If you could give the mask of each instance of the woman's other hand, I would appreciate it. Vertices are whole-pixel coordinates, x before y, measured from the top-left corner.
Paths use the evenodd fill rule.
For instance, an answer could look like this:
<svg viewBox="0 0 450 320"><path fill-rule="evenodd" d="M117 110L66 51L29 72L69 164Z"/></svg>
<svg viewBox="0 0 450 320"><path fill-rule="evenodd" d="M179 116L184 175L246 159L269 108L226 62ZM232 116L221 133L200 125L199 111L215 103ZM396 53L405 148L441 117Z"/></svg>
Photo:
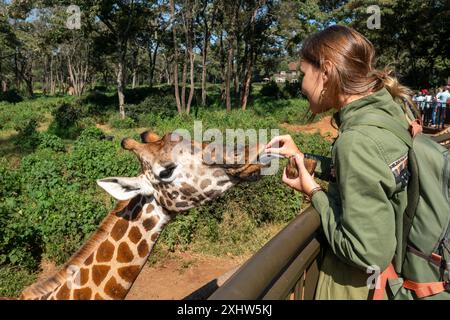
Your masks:
<svg viewBox="0 0 450 320"><path fill-rule="evenodd" d="M265 151L266 153L270 153L279 154L285 157L289 157L301 153L290 135L281 135L283 136L278 136L272 139L266 146Z"/></svg>
<svg viewBox="0 0 450 320"><path fill-rule="evenodd" d="M294 157L299 173L298 177L292 179L287 177L286 168L284 168L282 180L284 183L295 190L302 192L309 196L314 188L320 187L315 181L313 177L307 170L304 163L304 155L301 153L297 153Z"/></svg>

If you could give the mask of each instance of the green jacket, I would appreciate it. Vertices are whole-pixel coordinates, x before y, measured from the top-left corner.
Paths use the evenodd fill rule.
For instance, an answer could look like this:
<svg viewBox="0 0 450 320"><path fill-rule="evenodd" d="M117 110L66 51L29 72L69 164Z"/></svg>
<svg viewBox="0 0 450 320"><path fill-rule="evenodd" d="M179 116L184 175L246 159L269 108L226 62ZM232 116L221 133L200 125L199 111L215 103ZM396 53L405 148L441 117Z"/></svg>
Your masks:
<svg viewBox="0 0 450 320"><path fill-rule="evenodd" d="M374 273L368 267L382 271L393 261L397 247L396 235L400 234L402 226L402 217L407 203L406 184L408 179L406 165L408 149L406 145L389 131L371 126L359 126L340 133L332 149L332 159L335 175L335 182L330 182L328 192L317 192L312 199L312 205L320 214L324 234L330 246L324 257L315 299L367 299L369 294L368 282L374 284ZM408 127L403 109L392 98L386 88L348 104L339 111L337 121L340 127L350 119L368 112L384 113L393 117Z"/></svg>

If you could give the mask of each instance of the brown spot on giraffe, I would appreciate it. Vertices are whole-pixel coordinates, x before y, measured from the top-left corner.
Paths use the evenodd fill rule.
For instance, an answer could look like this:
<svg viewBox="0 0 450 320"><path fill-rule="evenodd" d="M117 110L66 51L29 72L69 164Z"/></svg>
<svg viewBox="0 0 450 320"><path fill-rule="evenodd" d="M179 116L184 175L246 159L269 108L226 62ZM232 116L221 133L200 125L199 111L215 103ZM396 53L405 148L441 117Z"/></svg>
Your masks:
<svg viewBox="0 0 450 320"><path fill-rule="evenodd" d="M151 237L151 241L156 242L156 241L158 238L160 234L159 232L156 232L152 234Z"/></svg>
<svg viewBox="0 0 450 320"><path fill-rule="evenodd" d="M128 237L133 243L137 244L142 237L142 235L138 227L137 226L133 226L135 227L132 227L128 235Z"/></svg>
<svg viewBox="0 0 450 320"><path fill-rule="evenodd" d="M104 299L100 294L96 293L94 299L97 300L104 300Z"/></svg>
<svg viewBox="0 0 450 320"><path fill-rule="evenodd" d="M56 298L59 300L66 300L70 299L70 291L67 285L67 283L65 283L59 290L56 295Z"/></svg>
<svg viewBox="0 0 450 320"><path fill-rule="evenodd" d="M95 284L98 286L100 285L107 275L110 269L110 266L104 265L94 265L92 269L92 278Z"/></svg>
<svg viewBox="0 0 450 320"><path fill-rule="evenodd" d="M129 222L123 219L119 219L112 229L111 234L112 238L116 241L122 239L128 228Z"/></svg>
<svg viewBox="0 0 450 320"><path fill-rule="evenodd" d="M212 190L205 192L205 194L209 199L210 197L210 199L215 197L219 195L222 192L219 190Z"/></svg>
<svg viewBox="0 0 450 320"><path fill-rule="evenodd" d="M188 196L197 192L197 191L198 190L189 184L184 182L181 184L181 188L180 191L184 194Z"/></svg>
<svg viewBox="0 0 450 320"><path fill-rule="evenodd" d="M130 266L119 268L118 271L119 276L124 280L128 282L131 282L135 280L139 273L141 268L141 266L137 265L132 265L134 266Z"/></svg>
<svg viewBox="0 0 450 320"><path fill-rule="evenodd" d="M99 249L98 247L96 258L97 262L108 262L112 259L114 252L114 247L112 243L107 240L104 241L104 242L100 244Z"/></svg>
<svg viewBox="0 0 450 320"><path fill-rule="evenodd" d="M213 176L216 177L224 176L226 174L222 171L220 170L216 170L213 172Z"/></svg>
<svg viewBox="0 0 450 320"><path fill-rule="evenodd" d="M88 287L81 289L75 289L74 291L73 298L76 300L87 300L91 299L92 294L92 290Z"/></svg>
<svg viewBox="0 0 450 320"><path fill-rule="evenodd" d="M143 225L147 232L151 230L155 227L159 220L159 217L155 216L153 216L149 218L145 220L144 219Z"/></svg>
<svg viewBox="0 0 450 320"><path fill-rule="evenodd" d="M126 242L121 242L118 248L117 259L118 262L125 263L131 262L134 258L133 254L128 245Z"/></svg>
<svg viewBox="0 0 450 320"><path fill-rule="evenodd" d="M127 291L127 290L120 285L113 276L106 284L105 287L105 293L109 296L114 299L121 299L126 295Z"/></svg>
<svg viewBox="0 0 450 320"><path fill-rule="evenodd" d="M82 286L88 282L89 278L89 269L85 268L81 268L80 271L80 286Z"/></svg>
<svg viewBox="0 0 450 320"><path fill-rule="evenodd" d="M180 202L178 202L174 205L179 208L188 207L188 202L184 201Z"/></svg>
<svg viewBox="0 0 450 320"><path fill-rule="evenodd" d="M149 204L146 209L147 214L148 213L150 213L154 210L154 206L151 204Z"/></svg>
<svg viewBox="0 0 450 320"><path fill-rule="evenodd" d="M226 180L220 180L222 181L218 181L217 184L219 186L223 186L228 183L230 182Z"/></svg>
<svg viewBox="0 0 450 320"><path fill-rule="evenodd" d="M211 180L209 179L205 179L201 182L200 187L202 189L206 189L210 184L211 186Z"/></svg>
<svg viewBox="0 0 450 320"><path fill-rule="evenodd" d="M84 262L86 266L89 266L93 261L94 253L93 253L84 261L86 262Z"/></svg>
<svg viewBox="0 0 450 320"><path fill-rule="evenodd" d="M165 207L166 205L165 201L163 197L160 197L158 200L161 205Z"/></svg>
<svg viewBox="0 0 450 320"><path fill-rule="evenodd" d="M137 248L138 249L138 253L141 258L143 258L148 254L149 248L149 247L146 240L144 238L139 244Z"/></svg>

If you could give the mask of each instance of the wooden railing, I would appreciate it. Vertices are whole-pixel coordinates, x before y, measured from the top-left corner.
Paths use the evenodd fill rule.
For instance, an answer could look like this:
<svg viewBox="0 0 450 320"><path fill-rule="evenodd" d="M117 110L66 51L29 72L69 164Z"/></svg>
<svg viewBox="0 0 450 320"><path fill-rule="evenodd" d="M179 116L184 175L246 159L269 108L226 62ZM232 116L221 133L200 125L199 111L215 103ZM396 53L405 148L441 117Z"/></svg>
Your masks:
<svg viewBox="0 0 450 320"><path fill-rule="evenodd" d="M273 299L285 299L308 300L313 299L319 275L318 260L321 250L317 232L320 226L320 216L311 206L300 214L235 272L219 287L208 298L212 300L240 300Z"/></svg>

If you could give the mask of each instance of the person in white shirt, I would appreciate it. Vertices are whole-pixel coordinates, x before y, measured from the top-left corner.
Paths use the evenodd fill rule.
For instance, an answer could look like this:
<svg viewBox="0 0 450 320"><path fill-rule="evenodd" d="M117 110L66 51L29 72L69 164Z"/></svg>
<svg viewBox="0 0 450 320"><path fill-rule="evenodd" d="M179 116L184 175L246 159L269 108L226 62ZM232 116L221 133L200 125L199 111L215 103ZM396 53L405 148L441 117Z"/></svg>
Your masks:
<svg viewBox="0 0 450 320"><path fill-rule="evenodd" d="M445 120L446 116L447 102L450 98L450 95L448 87L446 88L443 87L441 91L436 96L440 108L440 112L438 120L438 127L444 127Z"/></svg>

